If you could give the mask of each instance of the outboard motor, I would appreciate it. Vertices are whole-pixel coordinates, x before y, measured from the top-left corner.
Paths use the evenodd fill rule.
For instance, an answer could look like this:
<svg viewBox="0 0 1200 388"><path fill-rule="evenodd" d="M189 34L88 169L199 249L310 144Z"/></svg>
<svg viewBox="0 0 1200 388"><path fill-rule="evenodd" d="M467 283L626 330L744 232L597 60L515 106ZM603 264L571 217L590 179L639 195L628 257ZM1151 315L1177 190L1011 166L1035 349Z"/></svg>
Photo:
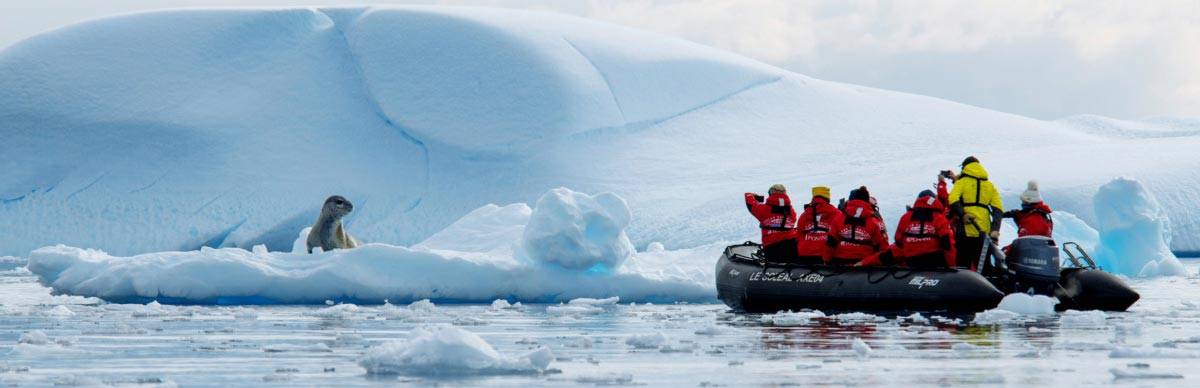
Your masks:
<svg viewBox="0 0 1200 388"><path fill-rule="evenodd" d="M1015 239L1011 245L1006 264L1014 272L1013 287L1013 292L1030 292L1038 294L1054 296L1055 286L1060 277L1060 271L1059 248L1052 239L1041 236L1026 236Z"/></svg>

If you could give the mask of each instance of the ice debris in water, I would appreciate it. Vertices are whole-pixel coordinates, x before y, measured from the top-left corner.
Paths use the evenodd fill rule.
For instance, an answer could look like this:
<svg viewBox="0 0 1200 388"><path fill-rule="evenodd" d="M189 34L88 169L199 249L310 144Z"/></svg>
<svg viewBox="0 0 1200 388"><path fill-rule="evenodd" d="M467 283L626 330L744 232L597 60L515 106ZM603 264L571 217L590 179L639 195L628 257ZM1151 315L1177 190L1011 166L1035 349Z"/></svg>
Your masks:
<svg viewBox="0 0 1200 388"><path fill-rule="evenodd" d="M1021 293L1014 293L1005 296L996 308L997 309L1009 311L1024 315L1037 316L1053 315L1055 312L1055 307L1058 303L1057 298L1043 295L1032 295Z"/></svg>
<svg viewBox="0 0 1200 388"><path fill-rule="evenodd" d="M548 348L542 347L518 357L501 356L490 344L474 333L453 326L415 329L407 341L390 341L370 349L358 363L371 374L395 374L421 376L454 376L516 374L536 374L546 370L554 357Z"/></svg>
<svg viewBox="0 0 1200 388"><path fill-rule="evenodd" d="M591 314L597 313L605 311L605 307L612 306L619 302L620 297L611 297L603 299L583 298L578 298L570 300L567 304L547 307L547 313L554 315L568 315Z"/></svg>
<svg viewBox="0 0 1200 388"><path fill-rule="evenodd" d="M632 255L635 249L624 231L633 217L624 199L610 193L602 193L594 196L564 188L557 188L546 193L538 200L524 232L523 244L526 254L536 262L555 265L569 269L613 271Z"/></svg>
<svg viewBox="0 0 1200 388"><path fill-rule="evenodd" d="M1028 321L1025 317L1053 315L1058 302L1056 298L1040 295L1032 295L1021 293L1014 293L1005 296L996 308L977 313L972 323L979 325L993 325Z"/></svg>
<svg viewBox="0 0 1200 388"><path fill-rule="evenodd" d="M1119 346L1112 349L1109 355L1110 358L1200 358L1200 351L1168 348L1146 347L1133 347Z"/></svg>
<svg viewBox="0 0 1200 388"><path fill-rule="evenodd" d="M780 312L774 314L764 315L759 319L763 323L770 324L776 326L796 326L807 325L814 319L827 317L824 313L818 310L811 311L791 312L792 311Z"/></svg>
<svg viewBox="0 0 1200 388"><path fill-rule="evenodd" d="M1068 310L1062 313L1060 321L1061 326L1067 328L1092 328L1105 326L1107 315L1104 311L1094 310L1081 311L1075 310Z"/></svg>
<svg viewBox="0 0 1200 388"><path fill-rule="evenodd" d="M883 322L888 320L883 317L861 312L852 312L850 313L837 314L832 316L834 318L840 323L869 322Z"/></svg>
<svg viewBox="0 0 1200 388"><path fill-rule="evenodd" d="M354 304L339 304L324 308L319 310L303 313L305 315L323 318L336 319L345 319L350 317L359 312L359 307Z"/></svg>
<svg viewBox="0 0 1200 388"><path fill-rule="evenodd" d="M1166 212L1152 193L1136 180L1124 178L1117 178L1099 188L1094 197L1094 208L1100 236L1100 244L1095 253L1095 262L1106 270L1120 274L1143 277L1164 276L1186 276L1186 270L1170 249L1171 234L1170 221Z"/></svg>
<svg viewBox="0 0 1200 388"><path fill-rule="evenodd" d="M860 338L856 337L852 341L852 348L859 358L866 358L870 357L874 350L864 341Z"/></svg>
<svg viewBox="0 0 1200 388"><path fill-rule="evenodd" d="M1113 375L1114 379L1180 379L1184 378L1181 374L1169 372L1158 372L1138 371L1124 370L1110 367L1109 372Z"/></svg>
<svg viewBox="0 0 1200 388"><path fill-rule="evenodd" d="M18 339L17 343L21 344L40 345L44 345L49 343L50 341L47 335L43 331L39 330L33 330L23 333Z"/></svg>
<svg viewBox="0 0 1200 388"><path fill-rule="evenodd" d="M626 345L628 345L638 349L656 349L661 347L666 344L667 338L663 333L659 332L647 334L636 334L629 337L625 340Z"/></svg>

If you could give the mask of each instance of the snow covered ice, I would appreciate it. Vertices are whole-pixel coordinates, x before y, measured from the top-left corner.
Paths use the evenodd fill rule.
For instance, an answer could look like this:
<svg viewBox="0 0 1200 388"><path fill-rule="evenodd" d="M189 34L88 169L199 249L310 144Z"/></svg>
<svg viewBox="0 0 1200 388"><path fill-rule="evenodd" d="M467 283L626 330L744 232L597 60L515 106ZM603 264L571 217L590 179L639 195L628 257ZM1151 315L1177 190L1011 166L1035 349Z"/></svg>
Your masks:
<svg viewBox="0 0 1200 388"><path fill-rule="evenodd" d="M1200 175L1200 133L1190 121L1123 121L1089 117L1041 121L937 99L818 80L696 44L603 23L546 13L462 7L409 7L162 11L119 16L58 29L16 44L0 53L0 122L6 141L0 144L0 217L17 226L0 233L0 255L24 256L34 249L55 244L99 249L119 256L211 246L288 250L297 232L312 223L323 198L336 192L357 204L345 225L362 241L409 246L428 239L470 212L488 204L534 203L548 190L559 186L590 194L609 192L624 198L631 214L626 236L640 250L656 242L671 250L745 239L757 233L738 200L740 193L781 182L798 189L823 183L840 195L864 183L879 200L885 219L894 222L938 170L954 166L968 153L980 156L1011 208L1027 179L1036 178L1059 220L1070 214L1098 230L1092 198L1100 186L1121 175L1140 180L1170 216L1171 249L1200 252L1197 196L1188 184ZM905 150L938 148L937 156L915 157Z"/></svg>
<svg viewBox="0 0 1200 388"><path fill-rule="evenodd" d="M560 308L564 313L600 309L595 306L623 300L631 302L661 301L716 301L710 262L720 248L697 258L656 252L634 253L623 230L629 216L620 198L609 193L593 197L561 188L549 192L532 212L526 205L486 206L468 215L440 233L412 248L373 243L355 249L307 254L304 248L305 235L298 236L293 253L228 248L149 253L127 257L112 256L102 251L57 245L32 251L27 268L57 292L123 302L144 302L154 300L176 303L235 304L321 303L328 300L373 303L431 300L485 303L511 297L523 302L571 301L571 305ZM644 260L658 269L652 271L623 268L622 263ZM525 237L524 247L513 247L515 235ZM466 251L452 250L461 245Z"/></svg>
<svg viewBox="0 0 1200 388"><path fill-rule="evenodd" d="M641 31L554 14L464 7L410 6L166 11L107 18L51 31L0 51L0 221L0 385L549 386L781 386L821 382L868 386L1022 385L1192 384L1200 340L1200 303L1194 302L1199 262L1175 258L1171 251L1200 251L1196 182L1200 177L1200 123L1155 118L1129 122L1088 115L1047 122L926 97L813 79L718 50ZM781 181L800 193L809 185L831 185L837 195L865 183L877 198L890 227L915 194L969 153L980 156L1011 208L1028 178L1039 179L1062 241L1078 241L1107 269L1124 274L1143 297L1129 312L1054 311L1052 298L1009 295L996 309L974 314L785 311L772 314L735 314L715 302L713 263L727 244L757 238L739 196ZM303 243L323 198L341 194L356 204L345 225L365 246L307 255ZM910 149L938 149L937 155L913 158ZM1006 222L1003 242L1016 234Z"/></svg>

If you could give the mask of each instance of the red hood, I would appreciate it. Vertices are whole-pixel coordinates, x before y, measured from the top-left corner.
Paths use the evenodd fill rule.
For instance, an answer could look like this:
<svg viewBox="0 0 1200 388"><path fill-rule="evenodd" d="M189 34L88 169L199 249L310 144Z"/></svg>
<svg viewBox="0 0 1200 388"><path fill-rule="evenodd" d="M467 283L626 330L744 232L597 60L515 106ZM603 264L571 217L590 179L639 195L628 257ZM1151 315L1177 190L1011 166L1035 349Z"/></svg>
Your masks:
<svg viewBox="0 0 1200 388"><path fill-rule="evenodd" d="M874 210L870 203L856 199L846 202L844 210L844 214L849 217L864 219L872 217L874 214Z"/></svg>
<svg viewBox="0 0 1200 388"><path fill-rule="evenodd" d="M914 209L932 209L939 212L945 209L935 196L923 196L916 199L912 207Z"/></svg>
<svg viewBox="0 0 1200 388"><path fill-rule="evenodd" d="M776 193L772 194L766 199L765 204L771 206L791 206L790 198L784 193Z"/></svg>
<svg viewBox="0 0 1200 388"><path fill-rule="evenodd" d="M808 205L825 204L829 204L829 200L825 199L824 197L814 196L811 201Z"/></svg>

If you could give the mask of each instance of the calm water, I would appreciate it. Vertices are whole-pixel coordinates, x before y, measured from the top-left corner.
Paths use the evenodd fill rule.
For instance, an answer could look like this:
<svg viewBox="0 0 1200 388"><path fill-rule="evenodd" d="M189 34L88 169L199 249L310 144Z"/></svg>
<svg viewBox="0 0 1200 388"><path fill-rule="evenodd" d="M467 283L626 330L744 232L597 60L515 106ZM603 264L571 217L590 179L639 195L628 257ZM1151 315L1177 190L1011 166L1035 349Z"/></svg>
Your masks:
<svg viewBox="0 0 1200 388"><path fill-rule="evenodd" d="M495 310L488 306L440 306L428 311L405 311L389 306L363 306L328 309L324 306L283 306L244 308L122 305L75 297L53 296L22 268L0 271L0 383L7 385L169 385L192 386L245 385L485 385L508 386L619 385L682 386L891 385L898 386L997 385L1079 386L1086 385L1178 386L1200 384L1200 372L1193 365L1200 360L1200 277L1172 278L1133 281L1143 298L1128 313L1054 316L995 326L970 325L971 317L934 317L928 322L855 314L784 327L762 322L762 316L729 314L723 305L616 305L598 312L561 315L547 311L547 306L527 306L520 310ZM480 335L502 353L516 355L546 345L557 357L547 374L444 379L368 375L356 362L366 349L386 340L402 338L413 328L429 325L455 325ZM625 342L632 335L663 333L668 340L660 348L638 349ZM21 334L39 329L50 338L47 344L18 344ZM1113 358L1129 347L1145 355L1133 358ZM1196 274L1200 261L1186 260L1190 273ZM854 350L856 337L872 349Z"/></svg>

